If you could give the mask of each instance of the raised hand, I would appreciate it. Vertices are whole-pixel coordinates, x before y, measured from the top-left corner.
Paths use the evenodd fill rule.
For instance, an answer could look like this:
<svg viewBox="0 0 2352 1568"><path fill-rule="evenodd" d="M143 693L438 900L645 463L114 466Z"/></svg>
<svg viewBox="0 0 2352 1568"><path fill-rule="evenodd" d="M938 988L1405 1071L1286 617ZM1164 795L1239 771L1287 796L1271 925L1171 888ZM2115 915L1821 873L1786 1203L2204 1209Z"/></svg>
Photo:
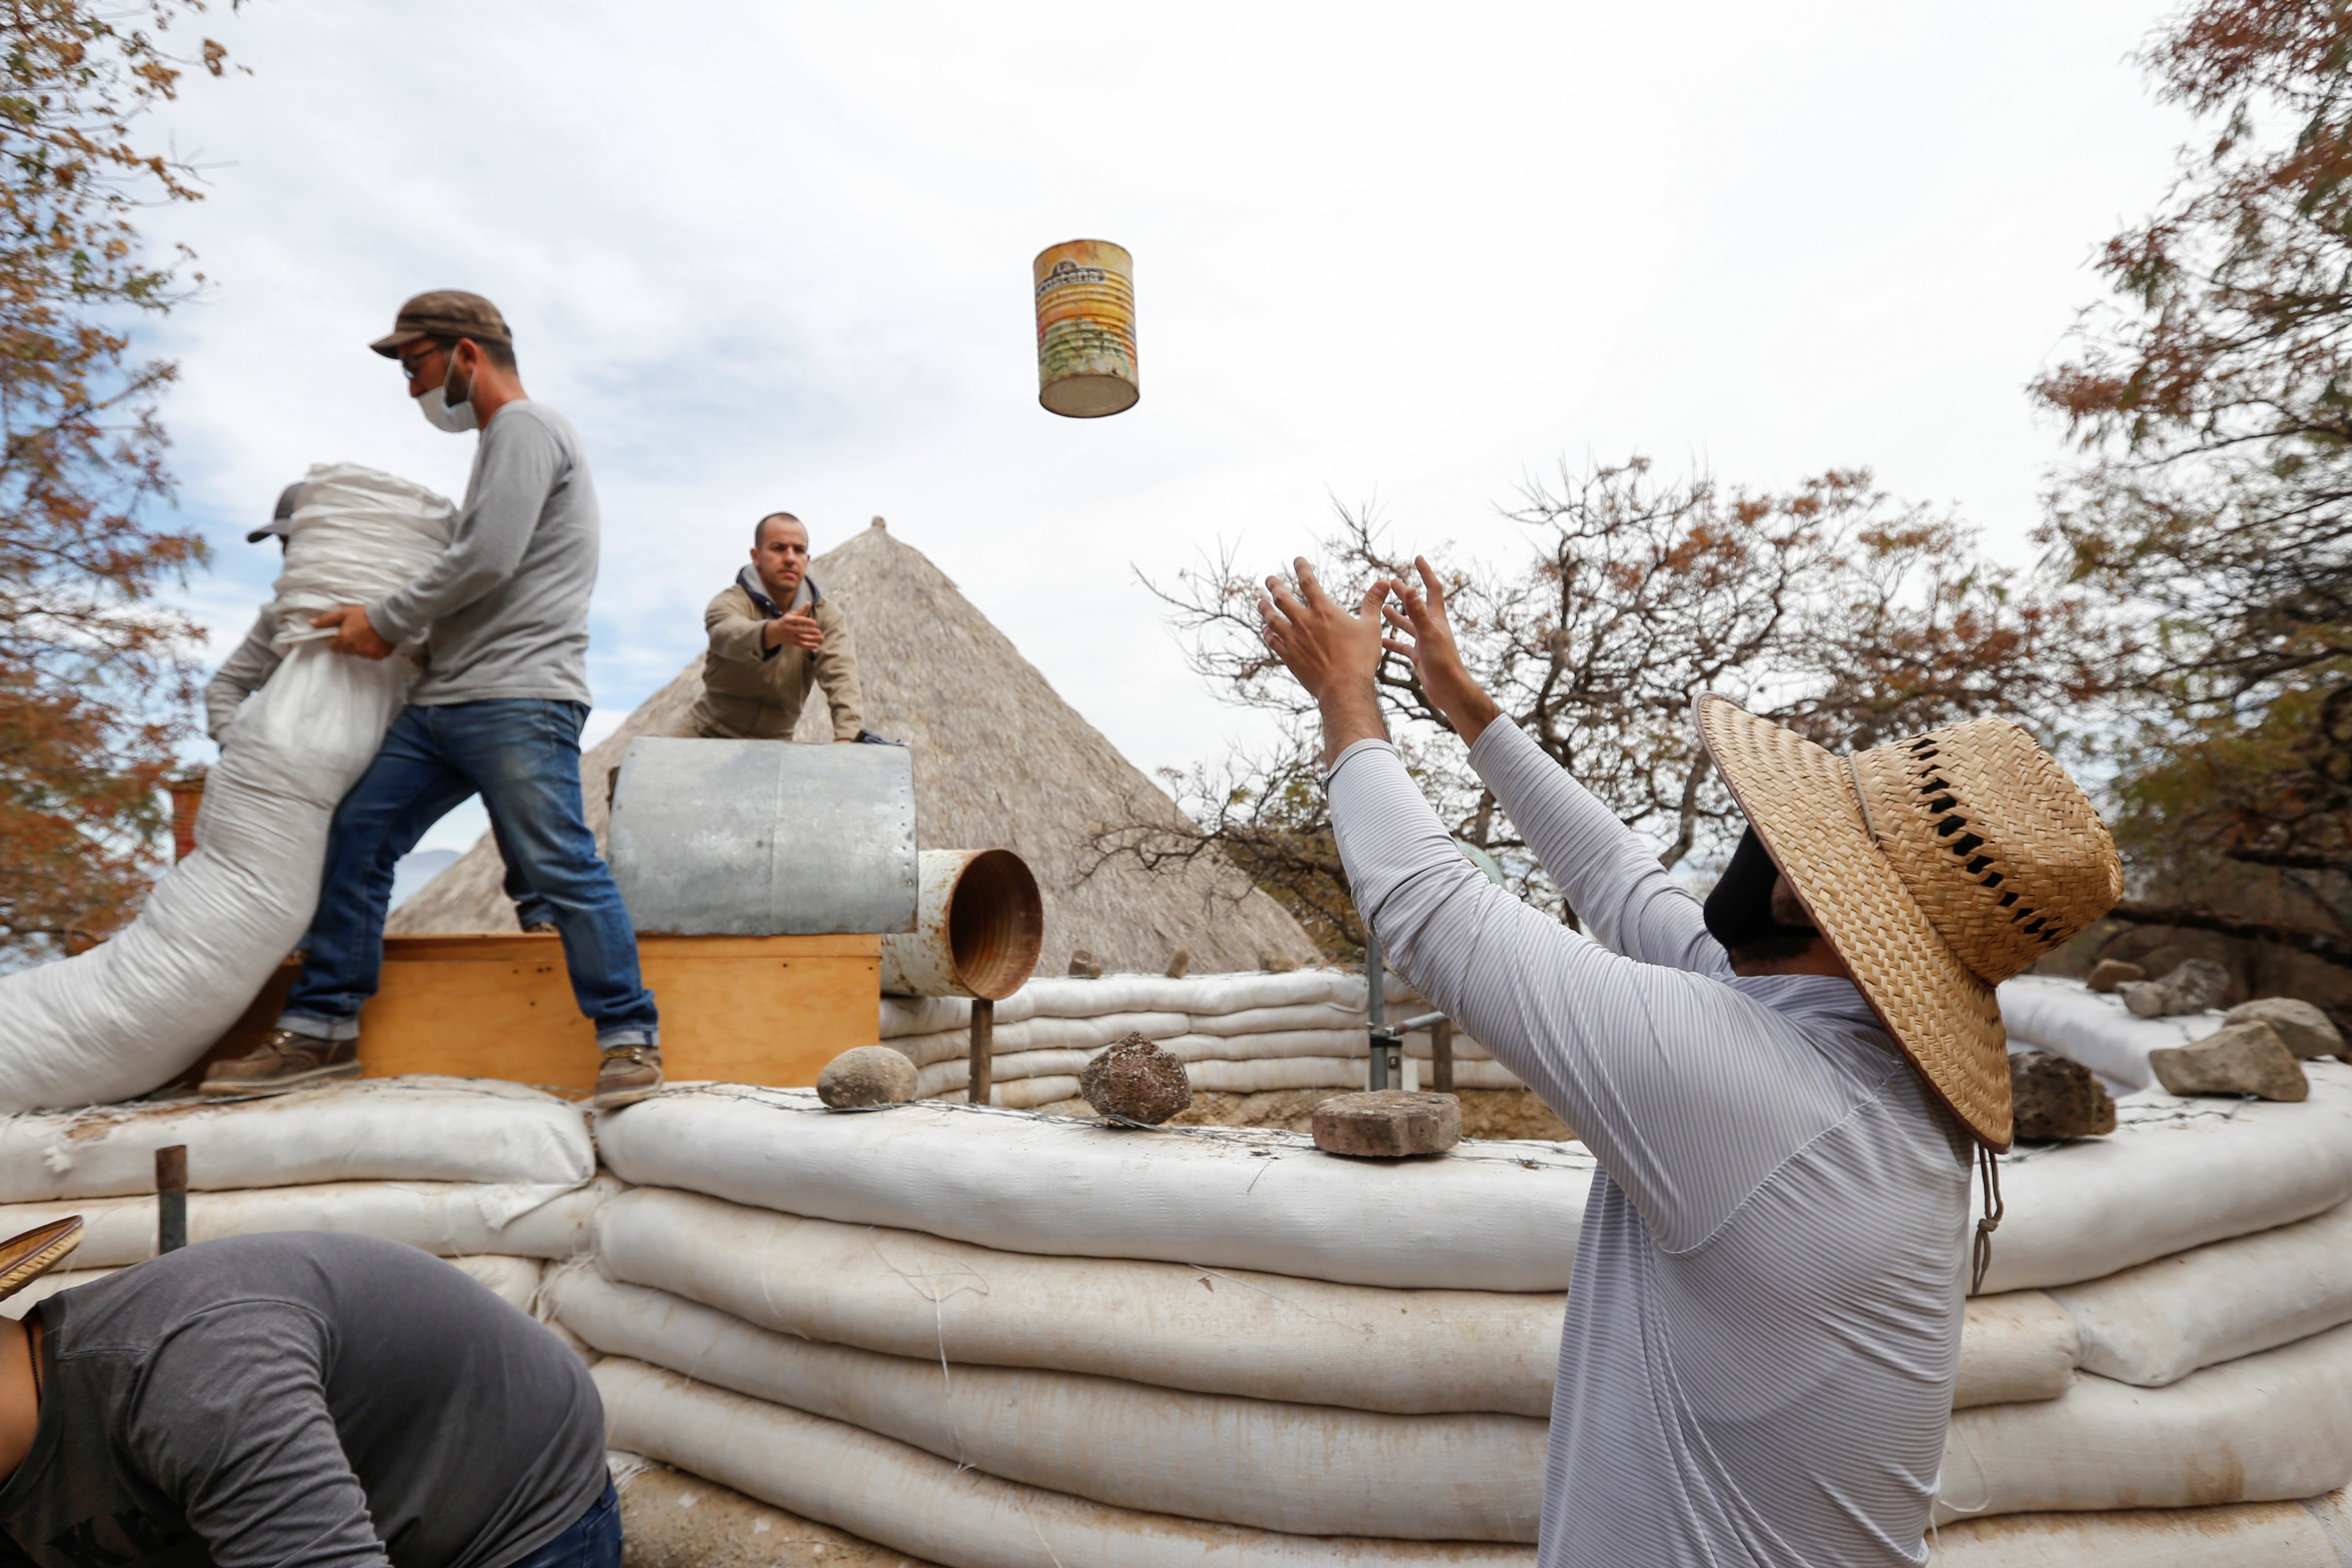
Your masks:
<svg viewBox="0 0 2352 1568"><path fill-rule="evenodd" d="M1327 762L1359 739L1387 738L1374 683L1382 647L1382 607L1391 585L1384 582L1373 584L1353 613L1336 603L1321 586L1307 561L1296 559L1297 591L1277 577L1266 578L1266 593L1258 600L1265 642L1318 703L1324 722Z"/></svg>
<svg viewBox="0 0 2352 1568"><path fill-rule="evenodd" d="M1390 583L1382 585L1396 594L1399 604L1382 606L1387 626L1410 636L1410 641L1384 637L1382 647L1411 660L1419 675L1423 691L1466 743L1474 742L1486 725L1500 716L1500 709L1470 678L1445 613L1444 586L1425 557L1416 556L1414 563L1421 587Z"/></svg>

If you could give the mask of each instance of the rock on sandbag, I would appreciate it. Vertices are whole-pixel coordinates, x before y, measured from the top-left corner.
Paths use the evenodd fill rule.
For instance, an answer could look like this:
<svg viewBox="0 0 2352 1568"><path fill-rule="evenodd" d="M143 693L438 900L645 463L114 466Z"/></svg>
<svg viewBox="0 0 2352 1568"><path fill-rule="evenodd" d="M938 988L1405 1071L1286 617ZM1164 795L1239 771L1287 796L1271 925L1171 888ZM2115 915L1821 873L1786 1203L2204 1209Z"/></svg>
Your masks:
<svg viewBox="0 0 2352 1568"><path fill-rule="evenodd" d="M2252 1094L2269 1100L2298 1102L2309 1098L2309 1082L2294 1055L2267 1023L2251 1022L2229 1025L2190 1047L2150 1052L2149 1063L2166 1089L2174 1095L2221 1094Z"/></svg>
<svg viewBox="0 0 2352 1568"><path fill-rule="evenodd" d="M1091 1568L1197 1568L1203 1563L1250 1563L1255 1568L1417 1568L1442 1563L1467 1568L1534 1568L1535 1550L1523 1545L1299 1536L1140 1512L996 1479L855 1426L719 1390L634 1360L613 1356L593 1368L613 1445L686 1469L784 1510L953 1568L1007 1563L1087 1563Z"/></svg>
<svg viewBox="0 0 2352 1568"><path fill-rule="evenodd" d="M2095 994L2074 980L2026 974L2002 982L1996 995L2011 1039L2079 1062L2126 1091L2151 1088L2158 1082L2147 1062L2150 1050L2188 1045L2222 1026L2221 1015L2209 1013L2173 1017L2141 1018L2128 1012L2118 996Z"/></svg>
<svg viewBox="0 0 2352 1568"><path fill-rule="evenodd" d="M1137 1258L1404 1289L1440 1288L1520 1292L1565 1289L1595 1162L1576 1144L1485 1142L1412 1164L1366 1166L1330 1161L1302 1136L1269 1131L1161 1129L1146 1138L1126 1130L1010 1110L920 1102L854 1117L830 1113L811 1091L731 1085L719 1091L681 1088L596 1121L601 1152L611 1170L632 1184L668 1186L811 1217L926 1232L1009 1251L1097 1258Z"/></svg>
<svg viewBox="0 0 2352 1568"><path fill-rule="evenodd" d="M2150 1091L2118 1100L2118 1128L2110 1137L2051 1145L2022 1145L2000 1162L2008 1216L1994 1237L1986 1293L2089 1280L2198 1246L2303 1220L2352 1198L2352 1067L2316 1060L2305 1066L2312 1095L2303 1105L2206 1099L2181 1100Z"/></svg>
<svg viewBox="0 0 2352 1568"><path fill-rule="evenodd" d="M854 1047L836 1056L822 1069L815 1089L820 1099L828 1108L851 1109L907 1102L916 1098L919 1071L908 1056L891 1047L878 1045Z"/></svg>
<svg viewBox="0 0 2352 1568"><path fill-rule="evenodd" d="M1329 1153L1365 1158L1392 1159L1441 1152L1456 1145L1461 1136L1461 1104L1454 1095L1401 1090L1376 1090L1335 1096L1318 1104L1312 1112L1312 1134L1317 1147Z"/></svg>
<svg viewBox="0 0 2352 1568"><path fill-rule="evenodd" d="M2144 1017L2194 1014L2218 1007L2227 997L2233 980L2225 966L2210 960L2189 959L2158 980L2123 984L2116 988L2130 1013Z"/></svg>
<svg viewBox="0 0 2352 1568"><path fill-rule="evenodd" d="M2146 977L2145 970L2138 964L2118 960L2101 960L2092 970L2084 981L2085 987L2092 992L2103 994L2113 993L2123 984L2143 981Z"/></svg>
<svg viewBox="0 0 2352 1568"><path fill-rule="evenodd" d="M2305 1059L2343 1054L2345 1043L2339 1030L2324 1011L2308 1002L2285 997L2267 997L2243 1003L2229 1010L2224 1018L2227 1024L2257 1022L2268 1025L2295 1058Z"/></svg>
<svg viewBox="0 0 2352 1568"><path fill-rule="evenodd" d="M1191 1105L1192 1097L1183 1061L1136 1033L1108 1046L1087 1061L1079 1077L1080 1094L1098 1114L1150 1125L1161 1124Z"/></svg>
<svg viewBox="0 0 2352 1568"><path fill-rule="evenodd" d="M2011 1054L2009 1061L2014 1114L2014 1135L2018 1140L2038 1142L2111 1134L2116 1124L2115 1101L2090 1069L2072 1060L2039 1049Z"/></svg>
<svg viewBox="0 0 2352 1568"><path fill-rule="evenodd" d="M2085 1373L2057 1401L1979 1406L1953 1414L1933 1517L1939 1521L1989 1514L2202 1505L2297 1499L2331 1491L2352 1480L2352 1326L2200 1372L2165 1389L2140 1388Z"/></svg>

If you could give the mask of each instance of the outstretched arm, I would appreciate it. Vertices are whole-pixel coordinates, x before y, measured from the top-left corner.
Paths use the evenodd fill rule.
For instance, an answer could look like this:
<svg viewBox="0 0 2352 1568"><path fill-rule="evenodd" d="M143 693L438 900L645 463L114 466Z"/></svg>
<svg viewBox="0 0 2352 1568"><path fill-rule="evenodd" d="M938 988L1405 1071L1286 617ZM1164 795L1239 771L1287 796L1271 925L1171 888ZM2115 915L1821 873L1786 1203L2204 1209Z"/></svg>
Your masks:
<svg viewBox="0 0 2352 1568"><path fill-rule="evenodd" d="M1302 570L1297 594L1269 582L1266 640L1315 697L1326 718L1332 821L1353 898L1397 970L1570 1121L1666 1247L1680 1248L1701 1241L1795 1144L1819 1129L1832 1102L1822 1060L1790 1021L1738 991L1701 975L1619 957L1494 887L1464 858L1381 734L1372 680L1381 645L1375 616L1388 585L1376 586L1354 615L1341 608Z"/></svg>
<svg viewBox="0 0 2352 1568"><path fill-rule="evenodd" d="M1443 584L1425 558L1415 557L1419 584L1395 584L1398 604L1384 607L1388 625L1402 636L1385 640L1383 647L1412 660L1426 693L1470 746L1470 760L1587 929L1607 948L1640 961L1728 979L1732 973L1727 953L1706 931L1699 901L1668 876L1646 845L1514 724L1497 721L1501 710L1469 675L1446 616Z"/></svg>

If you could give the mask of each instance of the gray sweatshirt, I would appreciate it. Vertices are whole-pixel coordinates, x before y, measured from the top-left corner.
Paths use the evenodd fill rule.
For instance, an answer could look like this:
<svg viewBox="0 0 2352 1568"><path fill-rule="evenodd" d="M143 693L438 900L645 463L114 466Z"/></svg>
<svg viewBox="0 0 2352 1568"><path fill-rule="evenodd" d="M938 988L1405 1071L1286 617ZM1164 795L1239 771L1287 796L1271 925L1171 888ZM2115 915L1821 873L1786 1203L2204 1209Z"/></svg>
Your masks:
<svg viewBox="0 0 2352 1568"><path fill-rule="evenodd" d="M207 735L218 743L244 701L264 685L284 658L273 645L273 618L266 606L236 649L226 659L204 689Z"/></svg>
<svg viewBox="0 0 2352 1568"><path fill-rule="evenodd" d="M1555 1390L1538 1559L1540 1568L1905 1568L1920 1563L1949 1419L1966 1279L1970 1147L1849 980L1815 974L1737 977L1694 897L1662 870L1653 851L1507 721L1487 724L1468 757L1591 933L1590 939L1493 886L1460 853L1391 745L1360 741L1339 758L1327 786L1338 844L1355 896L1395 969L1561 1114L1600 1161L1577 1246Z"/></svg>
<svg viewBox="0 0 2352 1568"><path fill-rule="evenodd" d="M584 660L589 639L587 616L598 565L599 514L593 484L577 434L566 419L541 403L524 401L502 406L481 435L454 539L432 567L366 611L377 633L395 644L415 637L429 625L433 634L425 669L408 697L415 705L450 705L495 699L534 698L590 703Z"/></svg>
<svg viewBox="0 0 2352 1568"><path fill-rule="evenodd" d="M380 1237L325 1233L279 1233L200 1242L42 1301L41 1410L31 1452L0 1491L0 1530L39 1568L503 1568L559 1536L600 1498L607 1482L601 1402L582 1362L546 1329L443 1260Z"/></svg>

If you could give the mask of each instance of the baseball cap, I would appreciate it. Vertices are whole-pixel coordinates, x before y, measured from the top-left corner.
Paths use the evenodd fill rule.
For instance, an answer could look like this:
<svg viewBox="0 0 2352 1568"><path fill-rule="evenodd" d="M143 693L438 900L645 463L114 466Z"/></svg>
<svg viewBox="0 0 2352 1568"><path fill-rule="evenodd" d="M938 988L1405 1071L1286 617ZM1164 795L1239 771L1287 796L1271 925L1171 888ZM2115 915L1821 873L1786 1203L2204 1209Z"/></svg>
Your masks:
<svg viewBox="0 0 2352 1568"><path fill-rule="evenodd" d="M300 502L306 486L301 482L297 482L283 489L275 507L272 520L268 524L252 531L247 535L248 542L260 542L264 538L288 535L291 518Z"/></svg>
<svg viewBox="0 0 2352 1568"><path fill-rule="evenodd" d="M404 346L425 338L470 338L478 342L512 345L511 331L498 309L485 297L463 290L443 289L425 292L411 298L399 309L393 331L373 342L369 347L381 355L395 359Z"/></svg>

